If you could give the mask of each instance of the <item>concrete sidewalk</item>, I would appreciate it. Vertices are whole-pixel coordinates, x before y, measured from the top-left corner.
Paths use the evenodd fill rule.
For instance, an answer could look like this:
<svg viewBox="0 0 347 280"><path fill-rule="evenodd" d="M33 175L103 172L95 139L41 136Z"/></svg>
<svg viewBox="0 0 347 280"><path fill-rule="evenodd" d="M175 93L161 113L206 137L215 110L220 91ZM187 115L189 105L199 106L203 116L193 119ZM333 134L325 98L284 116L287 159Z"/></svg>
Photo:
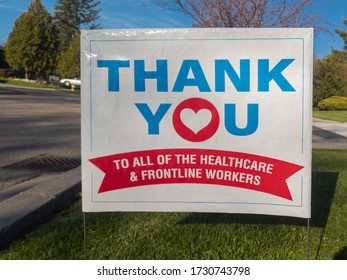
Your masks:
<svg viewBox="0 0 347 280"><path fill-rule="evenodd" d="M318 119L314 118L313 121L313 126L318 127L327 131L329 131L333 133L338 134L347 138L347 123L343 123L326 120Z"/></svg>
<svg viewBox="0 0 347 280"><path fill-rule="evenodd" d="M0 202L0 248L4 247L29 227L48 217L58 210L68 205L74 201L81 190L81 168L78 167L56 176L54 176L49 180L39 183L38 185Z"/></svg>
<svg viewBox="0 0 347 280"><path fill-rule="evenodd" d="M347 149L347 123L342 123L325 120L317 119L313 119L313 133L312 142L313 148L336 149Z"/></svg>

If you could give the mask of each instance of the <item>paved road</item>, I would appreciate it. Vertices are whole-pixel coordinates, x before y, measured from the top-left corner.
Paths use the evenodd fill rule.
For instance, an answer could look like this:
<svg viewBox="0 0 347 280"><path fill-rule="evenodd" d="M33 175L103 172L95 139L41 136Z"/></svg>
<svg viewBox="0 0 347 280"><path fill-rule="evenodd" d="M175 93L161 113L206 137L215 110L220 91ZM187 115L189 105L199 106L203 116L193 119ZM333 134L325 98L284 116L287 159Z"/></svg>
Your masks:
<svg viewBox="0 0 347 280"><path fill-rule="evenodd" d="M77 165L80 160L80 95L75 93L17 87L0 83L0 202L49 179L65 171L66 167L56 169L62 165L73 167ZM60 160L69 160L67 163Z"/></svg>
<svg viewBox="0 0 347 280"><path fill-rule="evenodd" d="M44 154L50 154L78 158L80 157L80 95L75 93L57 92L58 91L12 87L0 83L0 129L1 133L0 154L0 166L2 167L32 157ZM11 89L9 90L4 90L3 86Z"/></svg>

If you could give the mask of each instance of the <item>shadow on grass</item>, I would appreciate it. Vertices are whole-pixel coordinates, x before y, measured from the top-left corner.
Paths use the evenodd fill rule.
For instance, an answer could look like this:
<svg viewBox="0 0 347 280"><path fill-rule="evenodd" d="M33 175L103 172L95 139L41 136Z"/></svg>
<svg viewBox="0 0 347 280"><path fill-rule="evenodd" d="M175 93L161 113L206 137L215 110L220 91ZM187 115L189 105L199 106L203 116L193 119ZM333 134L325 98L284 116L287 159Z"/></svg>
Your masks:
<svg viewBox="0 0 347 280"><path fill-rule="evenodd" d="M320 228L324 228L326 225L335 191L338 177L338 173L332 172L313 172L312 177L312 186L311 213L310 226ZM241 214L231 214L209 213L192 213L180 222L180 224L189 224L196 223L217 224L223 223L238 224L281 224L305 226L307 225L307 219L279 216L263 215Z"/></svg>
<svg viewBox="0 0 347 280"><path fill-rule="evenodd" d="M0 83L5 83L3 84L8 83L8 80L4 78L1 78L0 76Z"/></svg>
<svg viewBox="0 0 347 280"><path fill-rule="evenodd" d="M323 228L326 226L329 215L332 202L335 192L339 173L335 172L313 172L312 177L312 207L311 205L312 213L311 224L316 227Z"/></svg>
<svg viewBox="0 0 347 280"><path fill-rule="evenodd" d="M347 260L347 246L343 248L338 252L336 253L333 259L336 260Z"/></svg>

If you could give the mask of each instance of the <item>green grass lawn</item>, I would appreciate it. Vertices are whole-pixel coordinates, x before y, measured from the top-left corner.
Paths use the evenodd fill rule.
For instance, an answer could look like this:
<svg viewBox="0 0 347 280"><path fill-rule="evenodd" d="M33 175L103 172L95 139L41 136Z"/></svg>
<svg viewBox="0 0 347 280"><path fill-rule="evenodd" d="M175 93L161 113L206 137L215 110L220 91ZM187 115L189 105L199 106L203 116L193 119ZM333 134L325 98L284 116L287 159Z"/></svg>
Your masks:
<svg viewBox="0 0 347 280"><path fill-rule="evenodd" d="M0 77L0 83L15 85L20 86L35 88L60 88L60 87L49 85L38 83L34 83L18 80L11 79Z"/></svg>
<svg viewBox="0 0 347 280"><path fill-rule="evenodd" d="M294 218L257 215L181 213L142 213L120 212L116 213L87 213L87 259L255 259L306 259L307 230L306 220ZM312 259L347 259L347 150L314 150L313 155L311 236L310 255ZM8 249L0 251L0 259L84 259L83 242L83 218L79 201L69 209L64 211L49 221L28 232L20 239L14 242Z"/></svg>
<svg viewBox="0 0 347 280"><path fill-rule="evenodd" d="M27 82L25 81L11 79L0 77L0 83L7 84L15 85L20 86L32 88L47 88L56 89L60 91L64 91L71 92L71 89L66 88L64 87L47 84ZM80 89L78 88L73 92L79 93L80 91Z"/></svg>
<svg viewBox="0 0 347 280"><path fill-rule="evenodd" d="M347 122L347 111L325 111L313 110L313 117L323 119L340 122Z"/></svg>

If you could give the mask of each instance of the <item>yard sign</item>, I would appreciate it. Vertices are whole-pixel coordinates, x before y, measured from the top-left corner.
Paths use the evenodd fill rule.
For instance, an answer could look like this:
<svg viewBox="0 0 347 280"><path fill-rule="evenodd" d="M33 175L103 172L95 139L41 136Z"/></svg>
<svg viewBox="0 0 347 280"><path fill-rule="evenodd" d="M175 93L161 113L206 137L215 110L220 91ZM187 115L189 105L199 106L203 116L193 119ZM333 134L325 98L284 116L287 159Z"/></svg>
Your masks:
<svg viewBox="0 0 347 280"><path fill-rule="evenodd" d="M312 29L132 29L83 31L81 40L82 58L82 172L83 212L107 211L170 211L247 213L310 217L311 175L311 148L312 44Z"/></svg>

